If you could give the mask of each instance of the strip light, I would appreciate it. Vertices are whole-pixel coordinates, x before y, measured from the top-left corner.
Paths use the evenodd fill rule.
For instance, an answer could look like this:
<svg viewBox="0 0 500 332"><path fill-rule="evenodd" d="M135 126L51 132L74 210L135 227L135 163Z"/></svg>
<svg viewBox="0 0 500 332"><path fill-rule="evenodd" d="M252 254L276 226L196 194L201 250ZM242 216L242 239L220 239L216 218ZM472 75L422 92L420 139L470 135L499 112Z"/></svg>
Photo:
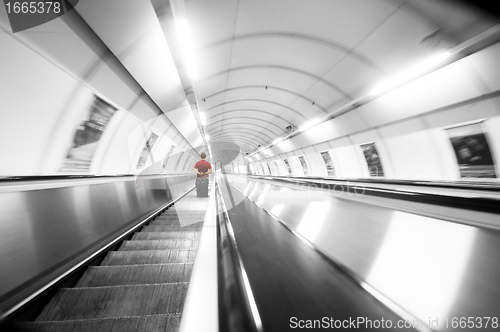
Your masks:
<svg viewBox="0 0 500 332"><path fill-rule="evenodd" d="M298 131L301 132L308 131L306 130L310 129L320 123L321 123L321 118L317 118L317 119L312 120L299 127Z"/></svg>
<svg viewBox="0 0 500 332"><path fill-rule="evenodd" d="M277 145L278 144L284 140L284 138L280 137L276 139L275 139L272 144L275 145Z"/></svg>
<svg viewBox="0 0 500 332"><path fill-rule="evenodd" d="M412 80L416 78L436 66L450 56L452 54L449 52L444 52L434 56L422 62L417 64L410 68L401 72L385 81L381 83L371 90L370 95L378 95L386 92Z"/></svg>
<svg viewBox="0 0 500 332"><path fill-rule="evenodd" d="M199 113L200 120L203 125L206 125L206 115L202 112Z"/></svg>
<svg viewBox="0 0 500 332"><path fill-rule="evenodd" d="M185 61L187 71L189 75L192 79L197 79L197 73L194 58L194 54L192 46L191 38L188 25L186 20L176 20L176 27Z"/></svg>

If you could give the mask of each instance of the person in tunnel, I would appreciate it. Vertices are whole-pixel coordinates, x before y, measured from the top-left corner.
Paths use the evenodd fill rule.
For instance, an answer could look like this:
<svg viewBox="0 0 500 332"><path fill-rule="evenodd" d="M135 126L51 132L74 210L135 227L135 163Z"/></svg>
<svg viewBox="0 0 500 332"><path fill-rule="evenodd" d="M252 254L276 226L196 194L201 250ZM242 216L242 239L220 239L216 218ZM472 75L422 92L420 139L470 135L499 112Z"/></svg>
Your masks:
<svg viewBox="0 0 500 332"><path fill-rule="evenodd" d="M212 173L212 168L211 164L207 161L204 159L206 159L206 155L205 153L201 153L200 158L201 156L201 160L196 163L194 167L194 170L197 174L197 178L208 178L210 173Z"/></svg>
<svg viewBox="0 0 500 332"><path fill-rule="evenodd" d="M207 197L208 195L209 174L212 173L212 167L210 163L205 160L206 156L205 152L200 154L201 160L197 162L194 166L194 170L197 174L196 184L197 192L197 197Z"/></svg>

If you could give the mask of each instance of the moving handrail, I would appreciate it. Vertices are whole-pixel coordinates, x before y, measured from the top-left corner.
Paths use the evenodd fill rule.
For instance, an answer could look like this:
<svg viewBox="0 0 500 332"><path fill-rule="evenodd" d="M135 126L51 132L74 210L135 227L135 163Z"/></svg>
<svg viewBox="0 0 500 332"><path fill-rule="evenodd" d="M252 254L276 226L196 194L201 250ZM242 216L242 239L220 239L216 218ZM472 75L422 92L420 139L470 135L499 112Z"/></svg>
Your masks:
<svg viewBox="0 0 500 332"><path fill-rule="evenodd" d="M330 177L312 176L308 177L302 176L290 176L268 175L259 175L251 174L250 177L261 178L266 178L291 181L332 181L350 183L365 183L376 184L399 185L405 185L421 187L457 189L500 192L500 183L488 181L483 182L479 181L439 181L417 180L406 180L377 178L344 178Z"/></svg>
<svg viewBox="0 0 500 332"><path fill-rule="evenodd" d="M218 183L216 183L216 198L218 213L218 221L219 271L219 296L222 300L219 304L219 330L223 332L227 331L236 332L263 332L262 324L250 286L247 275L240 256L226 206Z"/></svg>
<svg viewBox="0 0 500 332"><path fill-rule="evenodd" d="M418 186L422 183L414 183L410 181L403 182L403 181L391 183L379 181L370 181L369 184L389 184L394 185L394 188L378 188L375 186L368 186L366 182L359 180L343 180L323 178L310 178L267 176L259 176L251 175L250 177L297 184L324 189L337 190L354 194L360 194L423 203L489 213L500 214L500 206L497 199L475 195L471 197L447 195L438 192L434 193L409 190L401 186ZM498 191L498 188L491 189L487 188L477 188L455 187L451 186L445 188L455 190L460 189ZM431 183L428 183L424 186L429 189L434 188L443 188L442 184L440 183L433 187Z"/></svg>

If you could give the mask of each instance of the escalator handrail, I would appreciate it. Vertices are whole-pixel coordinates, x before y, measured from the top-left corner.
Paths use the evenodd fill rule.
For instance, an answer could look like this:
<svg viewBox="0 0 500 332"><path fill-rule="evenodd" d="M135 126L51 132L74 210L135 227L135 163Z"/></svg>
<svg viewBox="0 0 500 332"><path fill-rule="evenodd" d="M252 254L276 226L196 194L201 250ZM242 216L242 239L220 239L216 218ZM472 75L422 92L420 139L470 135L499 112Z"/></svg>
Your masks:
<svg viewBox="0 0 500 332"><path fill-rule="evenodd" d="M463 209L487 213L500 214L500 206L497 199L482 197L470 197L452 196L443 194L403 190L399 189L380 188L372 187L366 187L361 184L354 183L350 184L350 180L343 184L335 183L336 179L325 179L326 182L318 182L311 178L302 178L297 181L296 178L261 176L257 176L251 175L252 178L268 179L272 181L281 181L289 183L299 183L304 185L323 189L338 190L354 194L358 194L381 197L434 205L446 207Z"/></svg>
<svg viewBox="0 0 500 332"><path fill-rule="evenodd" d="M115 179L119 178L148 177L152 177L163 176L167 177L184 176L193 173L189 173L167 174L149 174L145 175L139 174L117 174L95 175L86 174L84 175L43 175L21 176L0 176L0 183L20 182L27 181L35 182L40 181L69 180L90 179Z"/></svg>
<svg viewBox="0 0 500 332"><path fill-rule="evenodd" d="M224 284L219 286L222 294L219 312L219 316L225 318L228 331L235 332L263 332L262 323L241 257L238 248L226 205L218 182L216 182L216 197L217 215L218 241L219 261L222 278L218 281ZM225 331L223 326L220 331Z"/></svg>
<svg viewBox="0 0 500 332"><path fill-rule="evenodd" d="M457 181L448 181L404 180L393 179L373 178L344 178L330 177L312 176L310 177L298 176L266 175L249 174L249 176L257 178L270 178L288 181L298 180L315 181L334 181L350 183L365 183L382 184L403 185L420 187L453 189L485 191L500 192L500 183L496 182Z"/></svg>

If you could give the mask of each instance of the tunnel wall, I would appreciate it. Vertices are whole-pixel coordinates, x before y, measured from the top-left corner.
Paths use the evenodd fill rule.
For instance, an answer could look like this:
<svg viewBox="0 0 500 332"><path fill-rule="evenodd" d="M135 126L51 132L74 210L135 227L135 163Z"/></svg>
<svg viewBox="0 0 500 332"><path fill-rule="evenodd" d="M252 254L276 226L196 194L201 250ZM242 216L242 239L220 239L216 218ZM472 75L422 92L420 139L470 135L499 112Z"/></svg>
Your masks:
<svg viewBox="0 0 500 332"><path fill-rule="evenodd" d="M327 176L327 169L320 153L326 150L330 153L336 177L351 178L366 178L371 176L360 145L374 141L381 161L385 178L411 180L460 180L461 176L456 155L447 132L448 128L461 126L471 122L483 120L481 124L489 144L498 177L500 160L500 74L495 70L496 62L500 55L500 44L495 44L382 96L372 101L275 146L254 156L249 160L255 173L261 172L259 164L264 164L264 174L270 174L265 163L269 163L273 175L289 175L283 160L287 158L294 176L303 176L304 172L297 157L304 156L309 172L308 176Z"/></svg>
<svg viewBox="0 0 500 332"><path fill-rule="evenodd" d="M4 161L0 166L0 176L44 175L51 174L139 174L153 164L161 162L162 166L147 170L148 174L155 171L169 174L187 172L198 158L198 154L157 106L74 10L62 17L26 31L12 34L8 28L9 24L5 12L0 9L0 41L2 48L0 55L0 71L5 78L0 83L2 106L0 117L0 157ZM78 168L67 161L67 156L71 153L77 131L83 123L97 97L115 110L97 143L80 149L76 158L91 159L90 165ZM137 167L147 141L153 132L158 137L153 146L148 149L146 162Z"/></svg>

